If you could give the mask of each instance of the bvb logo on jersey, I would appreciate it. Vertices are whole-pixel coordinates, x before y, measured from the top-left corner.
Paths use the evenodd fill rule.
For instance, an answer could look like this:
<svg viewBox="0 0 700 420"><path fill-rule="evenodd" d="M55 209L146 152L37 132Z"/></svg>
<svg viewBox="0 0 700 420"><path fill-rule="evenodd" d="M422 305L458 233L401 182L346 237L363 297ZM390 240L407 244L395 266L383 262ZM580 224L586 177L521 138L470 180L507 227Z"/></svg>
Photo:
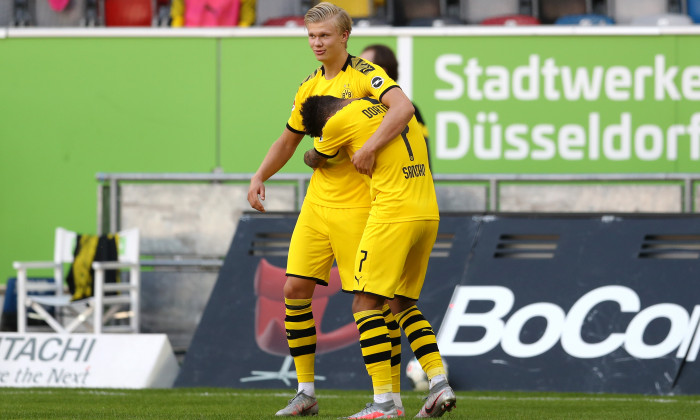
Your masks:
<svg viewBox="0 0 700 420"><path fill-rule="evenodd" d="M353 97L352 91L346 86L343 90L341 97L343 99L349 99Z"/></svg>

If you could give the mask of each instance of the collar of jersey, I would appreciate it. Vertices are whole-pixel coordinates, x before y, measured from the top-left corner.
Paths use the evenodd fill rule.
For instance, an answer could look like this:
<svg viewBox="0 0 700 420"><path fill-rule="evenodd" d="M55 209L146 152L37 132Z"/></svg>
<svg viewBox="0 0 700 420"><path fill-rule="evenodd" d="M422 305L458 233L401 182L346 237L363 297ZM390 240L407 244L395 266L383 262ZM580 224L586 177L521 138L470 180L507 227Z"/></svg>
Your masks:
<svg viewBox="0 0 700 420"><path fill-rule="evenodd" d="M350 64L351 63L351 59L355 57L349 54L348 55L348 56L341 70L341 71L345 71ZM321 72L322 76L325 76L325 68L322 64L321 68Z"/></svg>

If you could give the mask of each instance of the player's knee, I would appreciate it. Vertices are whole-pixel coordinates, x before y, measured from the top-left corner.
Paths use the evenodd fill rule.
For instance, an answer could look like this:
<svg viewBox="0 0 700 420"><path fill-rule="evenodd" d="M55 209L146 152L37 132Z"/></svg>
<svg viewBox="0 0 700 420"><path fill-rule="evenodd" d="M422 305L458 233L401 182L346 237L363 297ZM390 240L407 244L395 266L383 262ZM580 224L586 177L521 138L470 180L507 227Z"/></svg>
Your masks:
<svg viewBox="0 0 700 420"><path fill-rule="evenodd" d="M392 313L396 314L402 312L411 307L415 305L417 301L412 299L407 298L402 296L395 296L394 299L389 301L389 305L391 309Z"/></svg>
<svg viewBox="0 0 700 420"><path fill-rule="evenodd" d="M378 296L360 292L355 294L353 301L352 308L352 312L355 313L368 310L381 310L385 299Z"/></svg>
<svg viewBox="0 0 700 420"><path fill-rule="evenodd" d="M284 297L288 299L308 299L312 298L314 289L316 284L315 281L289 276L286 281L283 289Z"/></svg>

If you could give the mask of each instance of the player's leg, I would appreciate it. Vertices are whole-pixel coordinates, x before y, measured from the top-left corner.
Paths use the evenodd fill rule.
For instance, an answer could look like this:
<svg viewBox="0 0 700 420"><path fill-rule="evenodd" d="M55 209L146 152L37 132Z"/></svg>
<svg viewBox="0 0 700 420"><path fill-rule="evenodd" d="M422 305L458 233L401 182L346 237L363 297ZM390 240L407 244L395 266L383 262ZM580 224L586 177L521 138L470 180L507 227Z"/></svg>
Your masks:
<svg viewBox="0 0 700 420"><path fill-rule="evenodd" d="M407 302L401 304L391 305L397 308L409 306L405 310L399 311L397 315L398 323L404 331L408 339L414 354L431 381L436 377L439 380L445 378L445 371L437 344L436 337L431 325L425 318L416 305ZM398 296L395 300L402 300Z"/></svg>
<svg viewBox="0 0 700 420"><path fill-rule="evenodd" d="M290 353L294 360L298 383L297 395L291 400L285 408L277 412L277 416L290 416L314 414L318 413L318 406L315 399L314 368L317 336L315 322L312 311L312 298L316 284L327 285L333 260L333 255L328 236L325 209L305 202L300 214L291 239L287 265L287 279L284 286L285 308L285 326Z"/></svg>
<svg viewBox="0 0 700 420"><path fill-rule="evenodd" d="M432 327L415 304L415 301L411 302L397 297L394 301L399 301L398 305L408 308L400 312L397 316L399 323L406 334L414 354L420 363L429 380L429 393L422 408L415 417L421 418L432 417L439 417L456 407L456 396L447 379L445 368L437 344L435 334Z"/></svg>
<svg viewBox="0 0 700 420"><path fill-rule="evenodd" d="M355 297L353 303L353 311L360 333L360 341L364 363L373 383L374 399L365 409L349 418L388 418L398 416L392 393L393 389L391 364L392 352L392 345L387 324L382 309L385 303L385 298L391 298L402 271L405 254L409 247L400 228L402 224L374 223L370 216L358 249L355 265L354 285Z"/></svg>
<svg viewBox="0 0 700 420"><path fill-rule="evenodd" d="M317 340L315 324L312 311L312 297L316 282L308 279L292 276L288 276L284 287L285 305L285 326L290 353L294 360L299 386L298 391L303 391L310 396L315 396L314 381L315 372L314 368L316 344Z"/></svg>
<svg viewBox="0 0 700 420"><path fill-rule="evenodd" d="M397 321L390 308L387 302L382 308L383 316L388 329L389 336L392 347L391 348L391 365L392 387L392 396L400 417L404 415L404 409L400 395L401 385L401 331Z"/></svg>
<svg viewBox="0 0 700 420"><path fill-rule="evenodd" d="M358 208L356 209L337 209L332 212L334 216L330 218L331 243L333 247L344 291L353 291L354 285L355 258L360 241L364 231L369 213L369 208ZM397 407L403 412L403 405L400 397L401 357L401 334L400 329L389 307L386 303L382 309L384 319L389 331L389 336L392 344L391 357L393 399Z"/></svg>
<svg viewBox="0 0 700 420"><path fill-rule="evenodd" d="M373 403L367 405L366 408L347 418L356 419L392 418L398 416L392 393L391 358L391 342L389 336L389 331L384 320L382 309L385 298L367 293L357 292L353 301L353 313L360 335L360 342L361 350L366 369L372 381L374 395Z"/></svg>
<svg viewBox="0 0 700 420"><path fill-rule="evenodd" d="M288 402L287 406L277 412L276 416L302 416L318 414L318 406L315 395L314 371L316 344L316 332L311 303L316 282L288 275L285 285L285 326L290 353L293 358L296 370L298 385L297 394Z"/></svg>
<svg viewBox="0 0 700 420"><path fill-rule="evenodd" d="M403 273L396 291L395 298L389 303L396 316L399 324L406 334L414 354L429 378L430 384L430 393L423 407L416 417L439 417L456 406L456 400L453 390L449 386L433 328L418 308L416 304L425 279L430 254L436 238L438 225L437 221L413 222L416 227L422 230L420 237L408 253Z"/></svg>
<svg viewBox="0 0 700 420"><path fill-rule="evenodd" d="M328 221L329 239L336 261L340 277L342 290L348 292L353 292L355 283L354 277L355 271L355 262L358 248L366 226L370 208L364 207L362 208L336 209L328 209Z"/></svg>

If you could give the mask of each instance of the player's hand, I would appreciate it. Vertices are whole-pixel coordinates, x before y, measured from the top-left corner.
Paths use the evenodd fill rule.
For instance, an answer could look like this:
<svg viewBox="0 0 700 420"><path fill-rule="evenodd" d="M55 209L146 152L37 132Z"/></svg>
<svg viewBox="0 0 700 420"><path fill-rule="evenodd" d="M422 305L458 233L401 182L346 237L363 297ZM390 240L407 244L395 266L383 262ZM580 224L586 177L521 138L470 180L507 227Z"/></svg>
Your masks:
<svg viewBox="0 0 700 420"><path fill-rule="evenodd" d="M351 161L355 167L358 172L365 175L372 176L373 169L375 161L375 153L368 151L363 147L355 152L351 159Z"/></svg>
<svg viewBox="0 0 700 420"><path fill-rule="evenodd" d="M249 203L252 208L257 210L261 212L265 212L265 209L262 203L265 199L265 187L263 181L255 177L251 179L247 198Z"/></svg>

